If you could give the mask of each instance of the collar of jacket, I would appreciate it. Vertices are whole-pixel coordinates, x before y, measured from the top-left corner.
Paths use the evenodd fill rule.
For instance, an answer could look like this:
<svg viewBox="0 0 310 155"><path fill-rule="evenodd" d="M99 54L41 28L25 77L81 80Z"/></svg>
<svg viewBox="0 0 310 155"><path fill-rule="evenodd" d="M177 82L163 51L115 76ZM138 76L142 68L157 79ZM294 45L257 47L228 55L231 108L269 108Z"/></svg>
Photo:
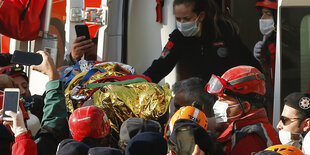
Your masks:
<svg viewBox="0 0 310 155"><path fill-rule="evenodd" d="M264 108L260 108L252 112L241 118L236 120L229 124L228 128L217 138L220 142L225 142L231 139L232 135L235 129L236 130L237 130L249 125L254 124L259 122L263 123L267 123L269 122L267 116L266 112Z"/></svg>

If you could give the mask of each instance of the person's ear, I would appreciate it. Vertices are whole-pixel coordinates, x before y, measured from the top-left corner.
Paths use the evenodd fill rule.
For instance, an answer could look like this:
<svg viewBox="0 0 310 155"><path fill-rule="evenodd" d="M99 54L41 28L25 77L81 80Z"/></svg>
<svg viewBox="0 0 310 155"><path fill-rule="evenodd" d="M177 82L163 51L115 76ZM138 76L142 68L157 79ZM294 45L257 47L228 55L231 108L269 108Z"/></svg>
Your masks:
<svg viewBox="0 0 310 155"><path fill-rule="evenodd" d="M304 123L303 131L306 132L310 131L310 118L308 118L303 121Z"/></svg>
<svg viewBox="0 0 310 155"><path fill-rule="evenodd" d="M201 22L206 18L206 14L205 11L202 11L199 15L199 20L198 18L199 22Z"/></svg>
<svg viewBox="0 0 310 155"><path fill-rule="evenodd" d="M244 111L244 113L248 113L249 112L251 108L251 104L247 101L243 101L242 104Z"/></svg>

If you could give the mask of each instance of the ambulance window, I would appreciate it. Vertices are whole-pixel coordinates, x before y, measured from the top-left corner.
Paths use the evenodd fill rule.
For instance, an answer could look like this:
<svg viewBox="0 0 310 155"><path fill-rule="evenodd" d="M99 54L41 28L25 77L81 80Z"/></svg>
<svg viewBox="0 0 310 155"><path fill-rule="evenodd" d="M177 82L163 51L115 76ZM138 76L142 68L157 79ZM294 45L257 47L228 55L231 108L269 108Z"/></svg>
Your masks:
<svg viewBox="0 0 310 155"><path fill-rule="evenodd" d="M281 100L283 101L284 97L293 92L307 92L309 88L310 76L310 11L309 7L290 7L282 9L281 20L281 56Z"/></svg>
<svg viewBox="0 0 310 155"><path fill-rule="evenodd" d="M304 17L301 22L301 31L300 35L301 43L301 52L300 56L301 70L301 87L300 85L301 89L302 92L306 92L309 90L310 74L310 34L310 15L308 15Z"/></svg>

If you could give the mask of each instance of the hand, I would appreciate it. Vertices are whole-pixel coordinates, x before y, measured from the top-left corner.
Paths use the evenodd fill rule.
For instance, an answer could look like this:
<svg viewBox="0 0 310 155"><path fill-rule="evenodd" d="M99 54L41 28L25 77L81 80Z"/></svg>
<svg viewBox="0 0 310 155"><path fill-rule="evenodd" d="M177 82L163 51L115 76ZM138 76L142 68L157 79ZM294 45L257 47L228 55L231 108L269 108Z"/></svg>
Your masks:
<svg viewBox="0 0 310 155"><path fill-rule="evenodd" d="M95 44L93 43L91 39L87 40L83 40L87 37L84 36L83 36L76 38L77 39L73 42L72 46L72 50L71 55L74 60L78 60L81 59L81 58L85 53L88 49L92 48Z"/></svg>
<svg viewBox="0 0 310 155"><path fill-rule="evenodd" d="M48 75L49 79L52 80L59 80L60 78L59 74L54 63L52 59L47 52L42 51L38 51L37 53L41 54L43 58L43 60L41 64L39 65L32 65L31 67L32 69L40 72L46 75Z"/></svg>
<svg viewBox="0 0 310 155"><path fill-rule="evenodd" d="M24 121L22 112L18 111L17 113L10 111L5 111L5 114L12 117L13 121L14 122L10 123L10 126L15 136L16 137L21 134L23 133L27 133L27 129L26 129Z"/></svg>
<svg viewBox="0 0 310 155"><path fill-rule="evenodd" d="M205 153L201 150L200 149L198 145L196 144L193 152L192 155L205 155Z"/></svg>
<svg viewBox="0 0 310 155"><path fill-rule="evenodd" d="M265 57L263 53L262 46L263 48L264 42L263 41L259 41L255 44L253 52L254 53L254 57L259 61L263 61L264 56Z"/></svg>

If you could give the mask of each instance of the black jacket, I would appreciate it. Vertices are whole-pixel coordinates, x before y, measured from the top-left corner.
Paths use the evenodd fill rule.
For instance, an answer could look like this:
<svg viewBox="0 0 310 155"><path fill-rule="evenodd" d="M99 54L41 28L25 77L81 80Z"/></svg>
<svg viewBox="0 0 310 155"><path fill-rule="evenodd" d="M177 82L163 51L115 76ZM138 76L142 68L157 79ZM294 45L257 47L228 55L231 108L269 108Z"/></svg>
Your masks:
<svg viewBox="0 0 310 155"><path fill-rule="evenodd" d="M169 36L169 40L164 49L159 59L153 61L152 65L142 74L148 76L156 83L169 74L178 62L179 81L191 77L199 77L207 81L209 80L212 74L220 76L226 71L231 68L238 65L249 65L260 68L259 64L252 54L241 41L238 35L232 31L233 29L230 24L223 22L218 23L222 33L221 37L216 37L215 31L211 25L211 22L205 21L203 24L202 35L200 38L194 37L184 37L178 29L174 30Z"/></svg>

